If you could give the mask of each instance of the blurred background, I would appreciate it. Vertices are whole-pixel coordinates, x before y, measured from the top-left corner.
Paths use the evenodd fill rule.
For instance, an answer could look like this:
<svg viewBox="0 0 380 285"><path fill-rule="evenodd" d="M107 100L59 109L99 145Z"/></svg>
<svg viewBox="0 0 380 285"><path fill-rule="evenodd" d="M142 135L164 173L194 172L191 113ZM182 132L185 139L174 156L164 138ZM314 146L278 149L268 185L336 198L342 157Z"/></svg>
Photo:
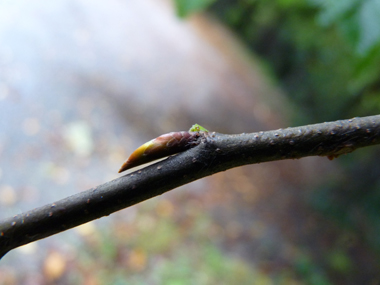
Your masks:
<svg viewBox="0 0 380 285"><path fill-rule="evenodd" d="M117 170L133 150L145 142L164 133L189 129L192 124L197 123L212 131L227 133L254 132L380 113L380 5L378 0L359 1L285 0L266 1L192 0L112 0L20 1L0 0L0 218L5 218L80 192L118 177ZM0 284L380 284L380 210L379 147L371 147L331 161L322 157L267 163L237 168L200 180L107 217L11 251L0 262Z"/></svg>

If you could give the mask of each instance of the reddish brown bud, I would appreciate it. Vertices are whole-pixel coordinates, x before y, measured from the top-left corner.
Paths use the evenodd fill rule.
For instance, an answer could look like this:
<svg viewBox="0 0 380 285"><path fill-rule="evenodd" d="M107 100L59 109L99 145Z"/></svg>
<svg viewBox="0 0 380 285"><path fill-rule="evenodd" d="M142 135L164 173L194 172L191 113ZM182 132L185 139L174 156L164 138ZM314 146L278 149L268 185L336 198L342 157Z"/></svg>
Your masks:
<svg viewBox="0 0 380 285"><path fill-rule="evenodd" d="M119 173L131 168L165 157L171 155L184 151L188 149L197 144L196 142L200 135L198 132L189 132L184 131L180 132L173 132L166 134L160 136L144 144L135 150L121 167Z"/></svg>

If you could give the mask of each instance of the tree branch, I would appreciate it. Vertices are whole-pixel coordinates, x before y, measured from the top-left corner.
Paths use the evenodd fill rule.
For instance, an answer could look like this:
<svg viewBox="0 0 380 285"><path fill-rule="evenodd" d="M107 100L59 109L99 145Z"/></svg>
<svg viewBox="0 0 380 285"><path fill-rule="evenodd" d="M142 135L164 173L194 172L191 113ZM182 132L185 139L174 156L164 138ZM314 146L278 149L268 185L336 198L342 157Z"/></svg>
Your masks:
<svg viewBox="0 0 380 285"><path fill-rule="evenodd" d="M380 115L361 118L352 119L273 131L235 135L227 135L215 133L210 133L201 137L201 143L195 147L140 170L80 193L7 219L0 222L0 258L12 249L66 230L110 214L117 211L166 192L177 187L224 170L244 165L277 160L293 159L311 156L326 156L330 158L353 151L358 148L373 145L380 144Z"/></svg>

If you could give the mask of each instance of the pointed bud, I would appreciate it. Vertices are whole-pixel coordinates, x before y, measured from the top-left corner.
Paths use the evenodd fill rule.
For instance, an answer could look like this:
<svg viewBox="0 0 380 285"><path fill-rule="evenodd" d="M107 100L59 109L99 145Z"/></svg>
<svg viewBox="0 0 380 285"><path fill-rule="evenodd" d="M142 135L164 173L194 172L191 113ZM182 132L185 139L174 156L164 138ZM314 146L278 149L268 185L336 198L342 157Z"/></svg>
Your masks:
<svg viewBox="0 0 380 285"><path fill-rule="evenodd" d="M184 151L196 145L197 145L197 141L200 136L199 132L189 132L183 131L181 132L173 132L166 134L160 136L144 144L135 150L121 167L119 173L134 167L171 155Z"/></svg>

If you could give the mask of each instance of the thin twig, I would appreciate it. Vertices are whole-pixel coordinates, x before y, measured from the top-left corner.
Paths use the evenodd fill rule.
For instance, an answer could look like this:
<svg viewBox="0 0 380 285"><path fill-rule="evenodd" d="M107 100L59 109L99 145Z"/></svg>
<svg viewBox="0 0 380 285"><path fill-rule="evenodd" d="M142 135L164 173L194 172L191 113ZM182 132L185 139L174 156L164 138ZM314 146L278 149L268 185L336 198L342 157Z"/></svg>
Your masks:
<svg viewBox="0 0 380 285"><path fill-rule="evenodd" d="M292 159L310 156L327 156L331 158L350 152L358 148L373 145L380 144L380 115L368 117L352 119L273 131L235 135L227 135L215 133L210 133L201 138L202 142L195 147L140 170L80 193L7 219L0 222L0 258L9 251L22 245L50 236L107 215L166 192L180 186L215 173L239 166L277 160Z"/></svg>

